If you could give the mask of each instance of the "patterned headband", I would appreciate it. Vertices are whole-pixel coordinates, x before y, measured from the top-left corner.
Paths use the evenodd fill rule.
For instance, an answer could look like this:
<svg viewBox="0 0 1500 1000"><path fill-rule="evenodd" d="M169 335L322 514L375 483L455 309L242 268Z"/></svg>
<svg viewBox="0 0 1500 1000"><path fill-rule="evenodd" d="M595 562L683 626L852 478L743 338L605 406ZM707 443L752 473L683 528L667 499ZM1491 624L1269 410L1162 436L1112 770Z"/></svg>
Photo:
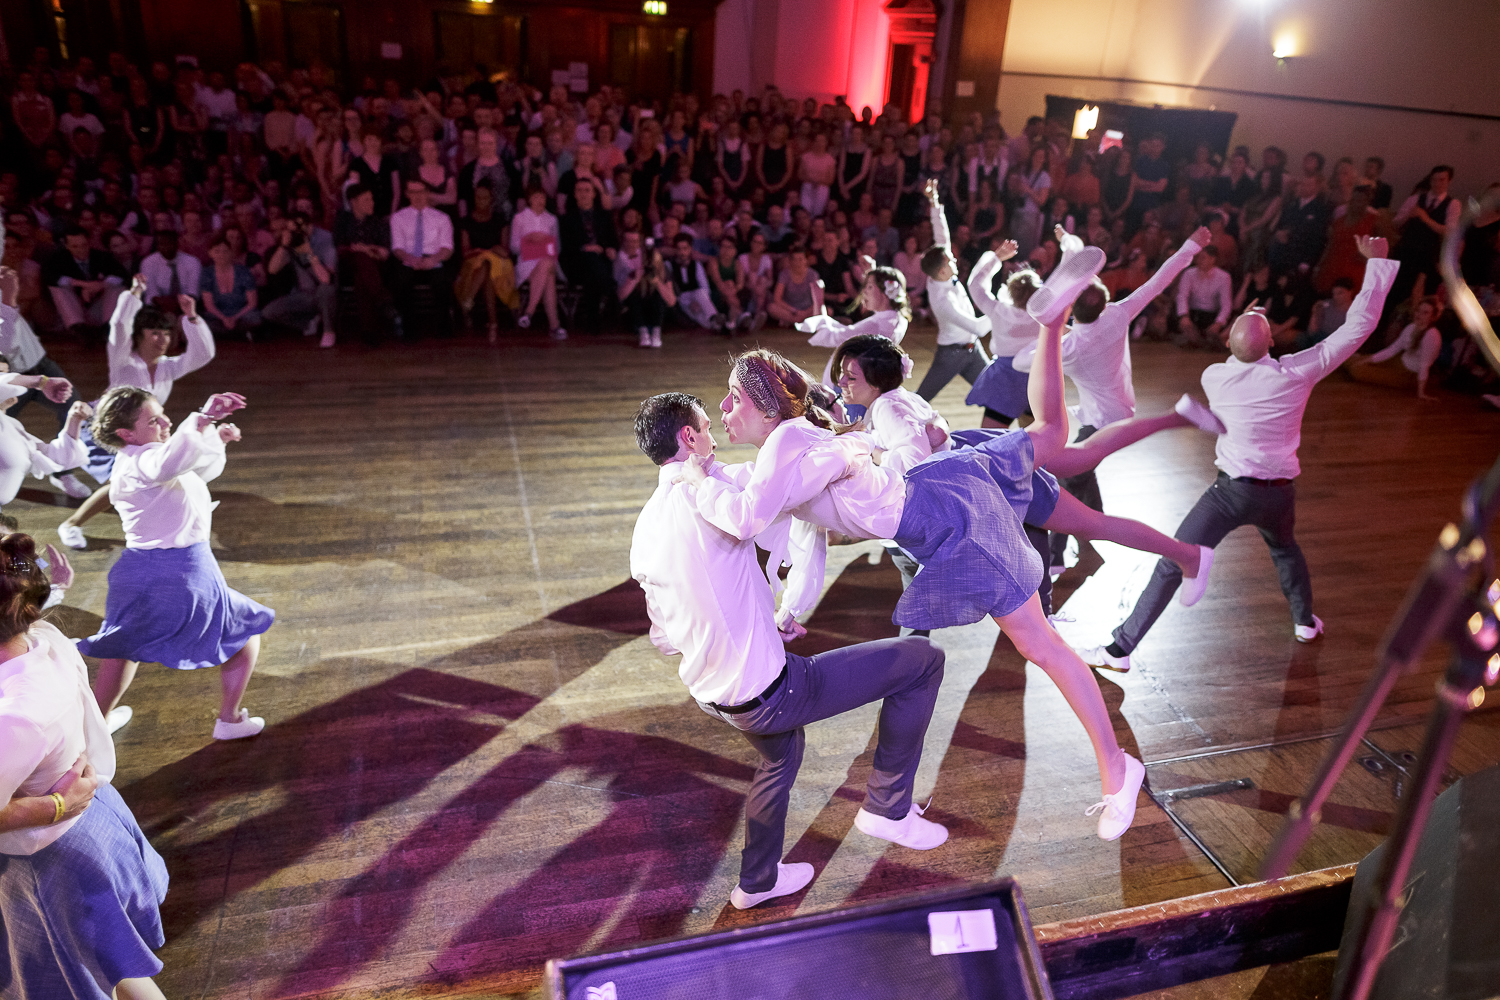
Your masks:
<svg viewBox="0 0 1500 1000"><path fill-rule="evenodd" d="M771 384L771 377L766 370L770 367L758 359L741 357L735 361L734 375L754 406L768 417L779 418L781 414L781 409L777 401L777 394Z"/></svg>

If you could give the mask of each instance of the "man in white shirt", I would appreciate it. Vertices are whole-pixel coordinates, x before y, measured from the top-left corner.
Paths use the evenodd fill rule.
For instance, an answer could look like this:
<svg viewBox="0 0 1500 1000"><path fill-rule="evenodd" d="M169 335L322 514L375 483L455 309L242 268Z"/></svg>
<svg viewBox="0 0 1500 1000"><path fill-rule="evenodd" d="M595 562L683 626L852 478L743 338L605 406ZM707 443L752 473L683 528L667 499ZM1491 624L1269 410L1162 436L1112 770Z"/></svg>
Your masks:
<svg viewBox="0 0 1500 1000"><path fill-rule="evenodd" d="M1344 325L1315 347L1277 359L1270 357L1271 329L1262 312L1253 309L1237 318L1229 331L1230 359L1206 369L1201 379L1212 410L1227 428L1216 444L1217 479L1184 519L1174 536L1180 540L1213 548L1233 529L1254 524L1267 543L1292 612L1295 638L1304 643L1317 639L1324 625L1313 613L1310 577L1305 559L1295 539L1295 479L1301 470L1297 456L1303 412L1316 383L1349 359L1377 326L1382 306L1398 270L1398 262L1386 259L1388 248L1385 238L1356 237L1361 253L1369 259L1361 291L1351 305ZM1181 569L1163 559L1128 619L1114 631L1111 644L1080 652L1086 662L1120 671L1130 670L1129 656L1166 607L1182 580Z"/></svg>
<svg viewBox="0 0 1500 1000"><path fill-rule="evenodd" d="M431 287L441 322L446 323L448 301L452 298L452 278L445 266L454 253L454 237L451 219L448 215L430 206L430 196L426 185L417 178L406 182L408 205L393 214L390 219L391 251L397 262L394 268L397 306L403 316L410 312L413 289L420 285Z"/></svg>
<svg viewBox="0 0 1500 1000"><path fill-rule="evenodd" d="M930 179L924 191L929 202L934 245L923 253L920 262L926 281L927 299L938 325L934 360L915 393L929 402L958 374L972 387L991 361L980 340L991 332L991 321L986 317L977 317L974 305L957 275L957 263L949 245L951 239L936 179Z"/></svg>
<svg viewBox="0 0 1500 1000"><path fill-rule="evenodd" d="M800 766L805 743L804 726L883 699L874 764L855 825L867 834L917 849L932 849L946 840L947 830L922 818L912 802L914 777L943 672L944 653L923 637L880 640L805 657L784 651L783 644L807 633L791 616L812 607L822 587L821 562L796 557L782 604L786 631L779 631L771 586L758 561L755 541L742 541L713 526L699 514L692 489L680 479L685 462L693 455L712 456L715 444L701 399L671 392L644 401L635 420L638 445L660 468L658 486L637 519L631 550L631 573L645 591L653 643L666 655L681 655L679 675L703 710L739 730L762 758L746 801L746 838L739 883L731 893L732 904L742 909L801 890L814 876L811 864L780 864L790 792ZM782 519L758 539L772 551L785 551L789 540L764 537L776 531L797 533L808 526ZM713 464L708 475L730 481L745 468Z"/></svg>
<svg viewBox="0 0 1500 1000"><path fill-rule="evenodd" d="M1080 293L1073 307L1073 324L1062 340L1062 367L1077 389L1079 404L1069 410L1079 429L1074 441L1083 441L1107 424L1135 416L1135 402L1129 346L1130 328L1138 315L1164 291L1210 241L1208 229L1200 227L1147 281L1120 302L1109 302L1109 291L1097 277ZM1103 512L1102 497L1094 471L1059 480L1063 488L1093 509ZM1051 542L1051 566L1054 576L1061 571L1068 536L1054 533ZM1054 231L1064 252L1064 260L1084 247L1081 239L1058 226ZM1014 357L1013 366L1017 371L1030 372L1035 345Z"/></svg>
<svg viewBox="0 0 1500 1000"><path fill-rule="evenodd" d="M1182 273L1177 294L1177 311L1179 335L1191 346L1224 346L1223 331L1231 310L1233 293L1231 279L1228 272L1217 266L1218 252L1216 247L1208 244L1193 260L1193 266Z"/></svg>
<svg viewBox="0 0 1500 1000"><path fill-rule="evenodd" d="M185 294L196 297L201 286L201 263L193 256L180 253L178 232L163 228L154 233L156 250L141 263L141 273L146 282L145 302L176 315L179 311L178 295Z"/></svg>

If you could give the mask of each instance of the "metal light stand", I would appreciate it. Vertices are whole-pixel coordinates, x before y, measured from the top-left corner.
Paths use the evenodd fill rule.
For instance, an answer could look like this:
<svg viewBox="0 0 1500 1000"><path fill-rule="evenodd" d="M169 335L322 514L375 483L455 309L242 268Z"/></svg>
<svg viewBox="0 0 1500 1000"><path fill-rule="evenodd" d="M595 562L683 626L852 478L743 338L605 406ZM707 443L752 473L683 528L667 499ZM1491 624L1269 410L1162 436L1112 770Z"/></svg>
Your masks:
<svg viewBox="0 0 1500 1000"><path fill-rule="evenodd" d="M1500 511L1500 462L1499 458L1486 475L1471 486L1463 498L1463 523L1444 527L1422 576L1414 583L1379 652L1377 666L1350 715L1339 740L1321 764L1308 791L1291 809L1262 866L1262 878L1284 877L1319 820L1321 808L1398 679L1413 669L1431 642L1441 637L1451 645L1454 654L1440 683L1413 780L1402 799L1377 872L1372 902L1356 915L1358 932L1350 975L1345 978L1339 1000L1367 1000L1398 925L1408 875L1459 727L1468 713L1484 702L1484 687L1500 681L1500 622L1500 585L1485 537ZM1471 198L1458 224L1446 235L1440 264L1454 310L1495 369L1500 372L1500 341L1457 267L1458 245L1472 218L1500 206L1500 194L1491 194L1482 204Z"/></svg>

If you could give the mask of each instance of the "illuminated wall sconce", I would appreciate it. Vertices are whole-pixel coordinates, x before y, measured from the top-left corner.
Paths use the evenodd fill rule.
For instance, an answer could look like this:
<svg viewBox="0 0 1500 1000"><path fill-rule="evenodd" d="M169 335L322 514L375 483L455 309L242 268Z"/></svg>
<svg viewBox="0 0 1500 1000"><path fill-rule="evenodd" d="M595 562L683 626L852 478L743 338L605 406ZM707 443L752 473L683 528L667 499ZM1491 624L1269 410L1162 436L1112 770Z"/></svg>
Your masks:
<svg viewBox="0 0 1500 1000"><path fill-rule="evenodd" d="M494 0L472 0L472 2L486 4L493 4Z"/></svg>
<svg viewBox="0 0 1500 1000"><path fill-rule="evenodd" d="M1072 139L1087 139L1090 131L1098 125L1099 107L1086 105L1076 111L1072 131Z"/></svg>
<svg viewBox="0 0 1500 1000"><path fill-rule="evenodd" d="M642 7L643 13L655 16L664 16L668 13L667 0L644 0Z"/></svg>
<svg viewBox="0 0 1500 1000"><path fill-rule="evenodd" d="M1295 57L1299 54L1300 49L1298 36L1290 31L1284 31L1276 36L1273 40L1273 57L1279 60Z"/></svg>

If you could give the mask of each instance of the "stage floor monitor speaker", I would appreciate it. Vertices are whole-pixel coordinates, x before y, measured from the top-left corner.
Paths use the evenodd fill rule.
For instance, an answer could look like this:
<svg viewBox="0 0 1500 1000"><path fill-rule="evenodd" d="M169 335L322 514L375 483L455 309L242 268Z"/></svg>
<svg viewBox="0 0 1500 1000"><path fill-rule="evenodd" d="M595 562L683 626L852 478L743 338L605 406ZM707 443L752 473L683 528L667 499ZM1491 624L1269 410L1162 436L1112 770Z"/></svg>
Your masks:
<svg viewBox="0 0 1500 1000"><path fill-rule="evenodd" d="M1020 890L1010 878L985 884L931 891L902 898L722 932L641 946L623 951L547 962L547 995L554 1000L880 1000L1051 1000L1052 996Z"/></svg>
<svg viewBox="0 0 1500 1000"><path fill-rule="evenodd" d="M1436 800L1408 879L1408 896L1393 943L1376 980L1370 1000L1489 1000L1500 995L1500 857L1500 765L1462 778ZM1357 917L1372 901L1374 880L1384 848L1383 844L1358 864L1335 977L1335 996L1352 971L1349 966Z"/></svg>

